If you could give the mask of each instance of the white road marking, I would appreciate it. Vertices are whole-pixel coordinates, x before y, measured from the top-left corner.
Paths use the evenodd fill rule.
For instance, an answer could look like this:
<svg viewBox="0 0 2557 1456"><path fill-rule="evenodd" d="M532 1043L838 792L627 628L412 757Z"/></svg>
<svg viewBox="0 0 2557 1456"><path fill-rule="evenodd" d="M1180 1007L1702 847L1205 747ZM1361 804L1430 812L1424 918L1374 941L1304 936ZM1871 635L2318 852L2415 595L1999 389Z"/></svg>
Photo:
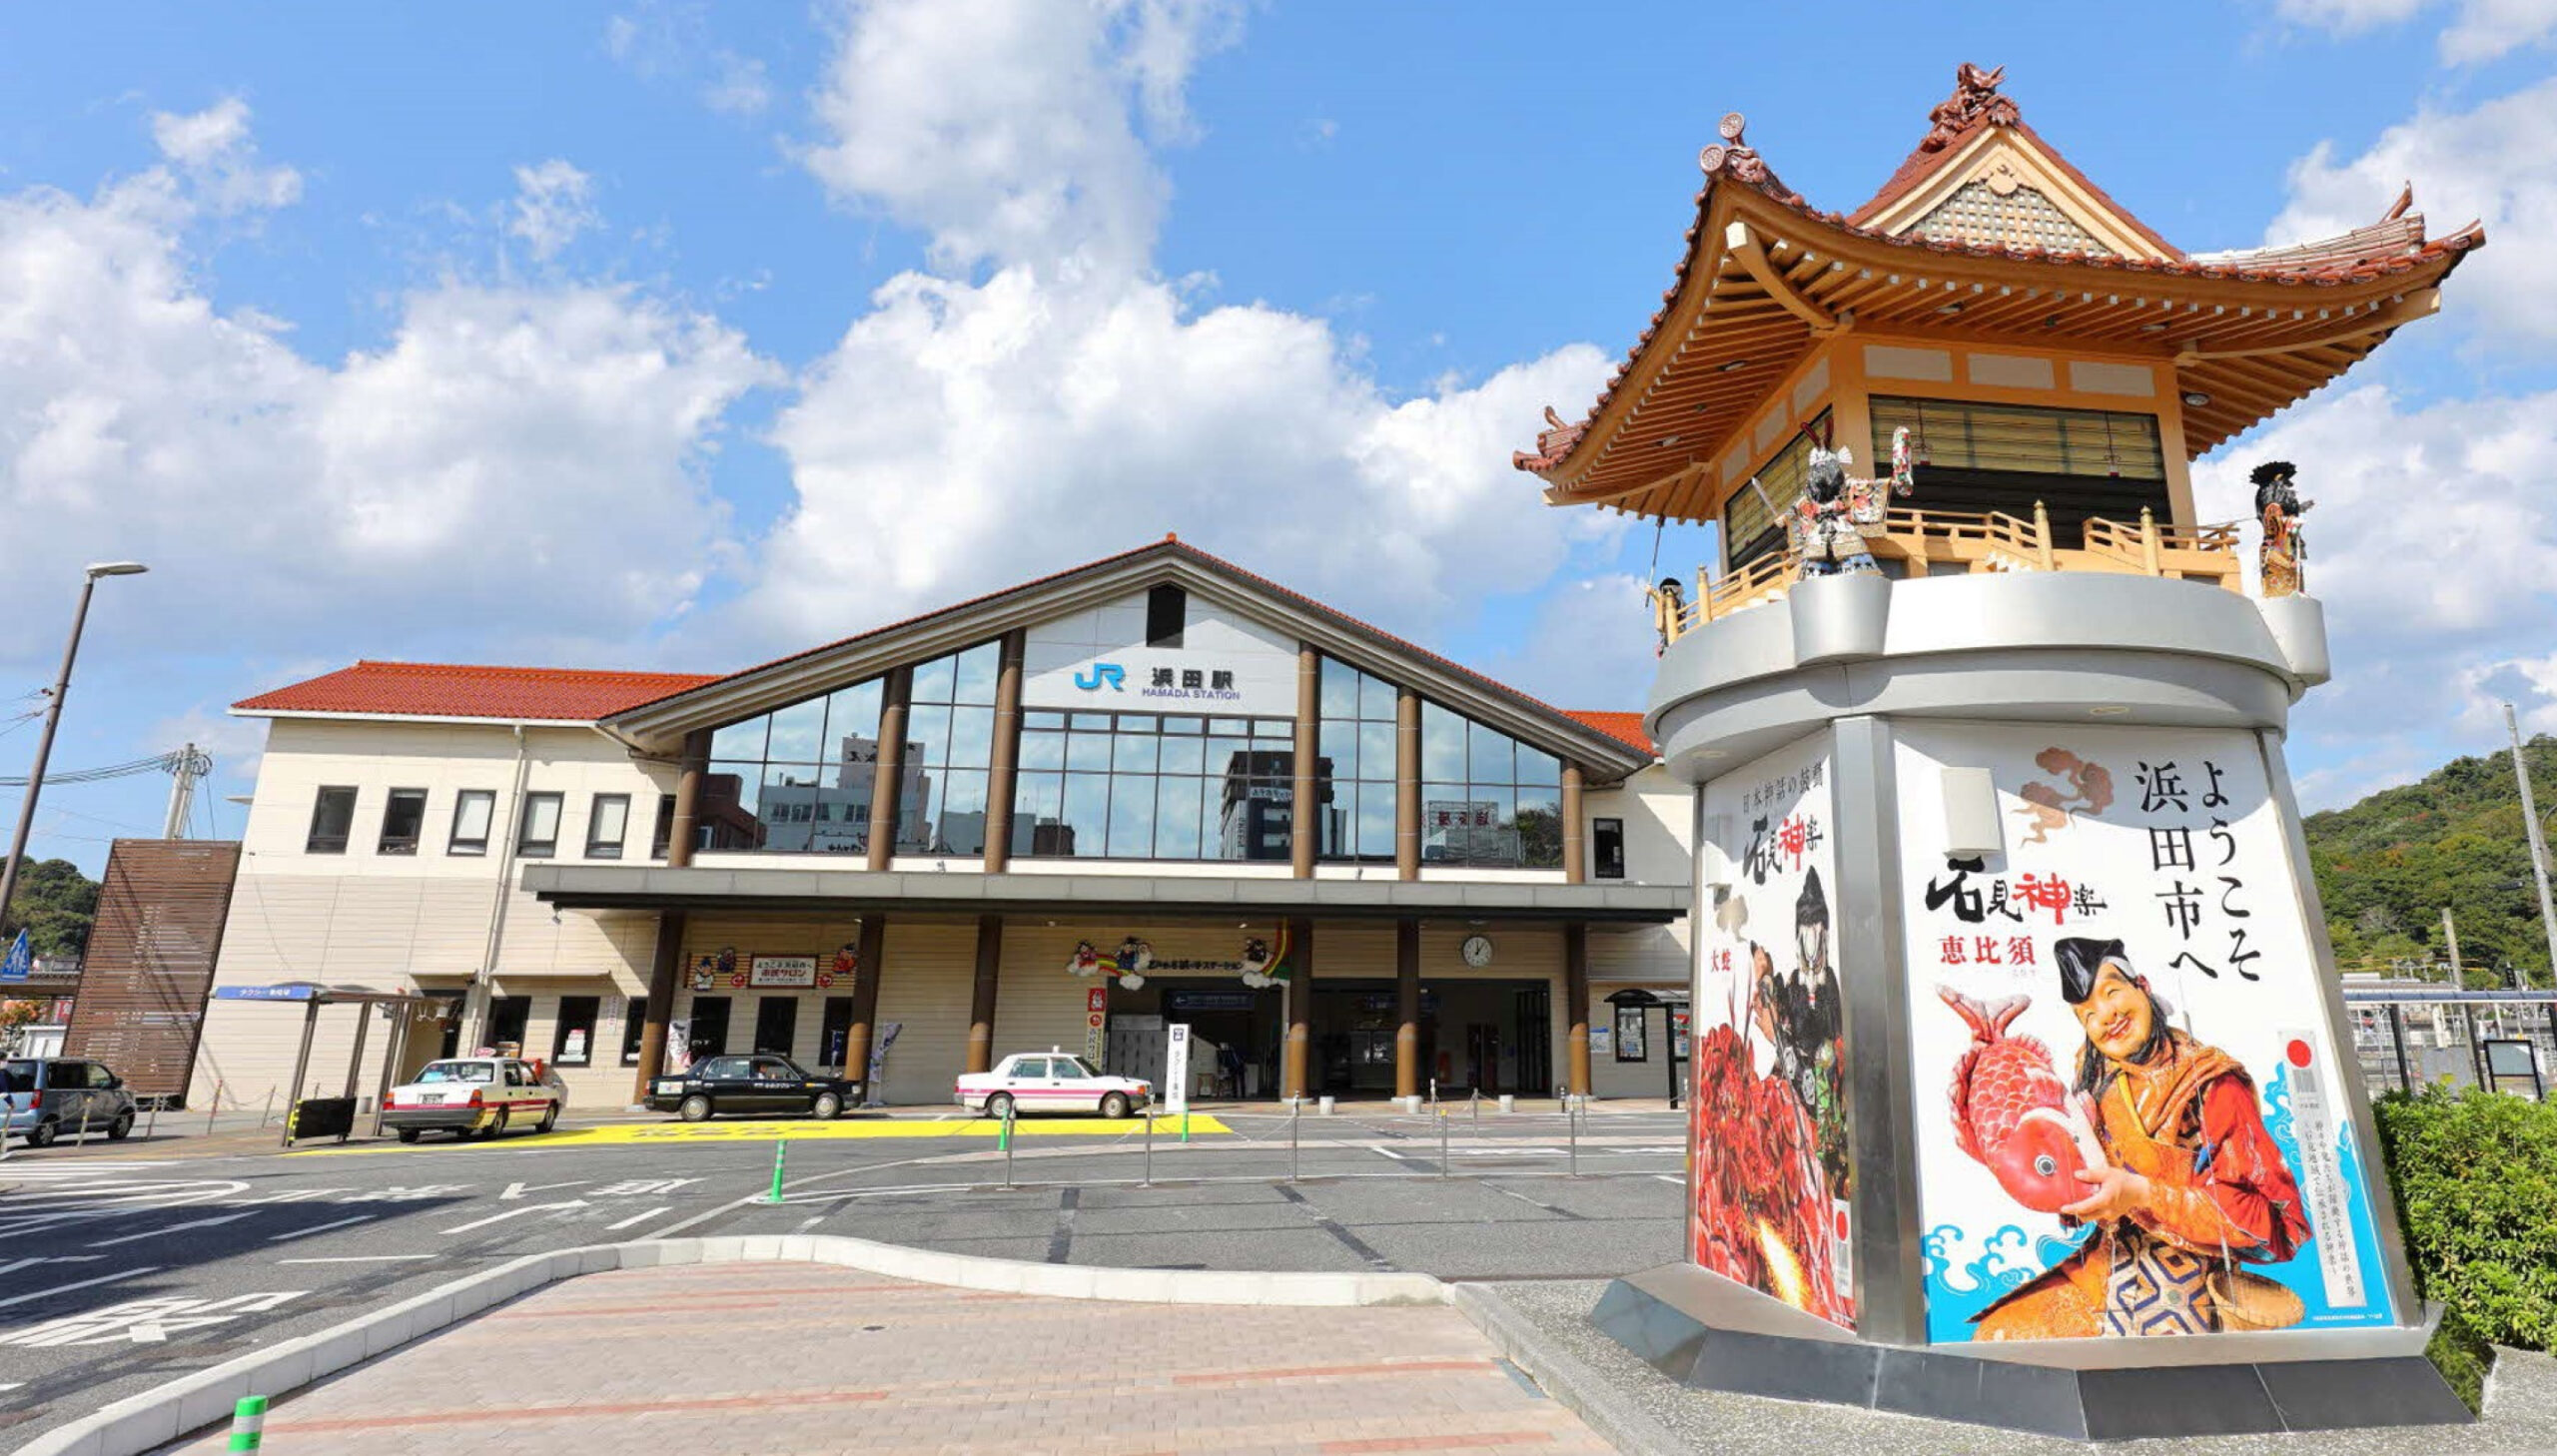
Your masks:
<svg viewBox="0 0 2557 1456"><path fill-rule="evenodd" d="M1687 1180L1684 1175L1660 1173L1652 1175L1660 1180L1683 1185Z"/></svg>
<svg viewBox="0 0 2557 1456"><path fill-rule="evenodd" d="M48 1263L93 1262L102 1259L103 1255L82 1255L33 1256L19 1258L4 1264L0 1264L0 1275L5 1275L21 1269Z"/></svg>
<svg viewBox="0 0 2557 1456"><path fill-rule="evenodd" d="M217 1299L176 1297L144 1298L50 1320L0 1336L0 1344L36 1347L97 1345L121 1343L167 1343L173 1333L184 1333L234 1321L245 1314L271 1311L307 1291L298 1290L263 1291Z"/></svg>
<svg viewBox="0 0 2557 1456"><path fill-rule="evenodd" d="M369 1221L379 1216L374 1214L362 1214L315 1226L271 1236L268 1241L288 1241L361 1222Z"/></svg>
<svg viewBox="0 0 2557 1456"><path fill-rule="evenodd" d="M1398 1162L1408 1162L1412 1160L1388 1147L1372 1147L1367 1150L1381 1157L1389 1157Z"/></svg>
<svg viewBox="0 0 2557 1456"><path fill-rule="evenodd" d="M803 1233L815 1227L823 1221L825 1214L820 1214L803 1220L793 1232Z"/></svg>
<svg viewBox="0 0 2557 1456"><path fill-rule="evenodd" d="M194 1220L163 1228L148 1230L90 1243L87 1247L102 1248L179 1232L216 1226L251 1216L253 1210Z"/></svg>
<svg viewBox="0 0 2557 1456"><path fill-rule="evenodd" d="M522 1214L547 1210L576 1208L586 1206L586 1199L578 1199L542 1204L528 1204L441 1231L448 1234L456 1234L510 1219Z"/></svg>
<svg viewBox="0 0 2557 1456"><path fill-rule="evenodd" d="M427 1253L409 1253L353 1256L291 1258L279 1259L278 1264L321 1264L424 1260L433 1258L438 1255Z"/></svg>
<svg viewBox="0 0 2557 1456"><path fill-rule="evenodd" d="M669 1211L671 1204L653 1208L608 1225L606 1231L615 1231L632 1226Z"/></svg>
<svg viewBox="0 0 2557 1456"><path fill-rule="evenodd" d="M519 1200L529 1192L533 1192L579 1185L586 1180L570 1180L556 1183L528 1185L520 1181L510 1182L499 1195L501 1201Z"/></svg>
<svg viewBox="0 0 2557 1456"><path fill-rule="evenodd" d="M133 1269L101 1276L26 1294L0 1299L0 1308L38 1300L83 1288L159 1271L163 1266L138 1266Z"/></svg>

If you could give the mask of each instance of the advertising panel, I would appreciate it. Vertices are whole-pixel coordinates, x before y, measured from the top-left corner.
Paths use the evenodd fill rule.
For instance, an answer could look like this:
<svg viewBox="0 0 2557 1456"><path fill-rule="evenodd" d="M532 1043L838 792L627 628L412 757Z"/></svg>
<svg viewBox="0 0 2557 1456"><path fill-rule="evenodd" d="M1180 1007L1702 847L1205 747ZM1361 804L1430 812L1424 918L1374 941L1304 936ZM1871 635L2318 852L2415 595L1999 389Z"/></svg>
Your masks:
<svg viewBox="0 0 2557 1456"><path fill-rule="evenodd" d="M756 955L751 958L749 968L749 985L754 988L792 989L814 988L818 983L817 958L813 956L781 955Z"/></svg>
<svg viewBox="0 0 2557 1456"><path fill-rule="evenodd" d="M1904 723L1897 755L1921 1219L1932 1341L2177 1334L2392 1324L2366 1184L2373 1171L2346 1112L2351 1049L2332 1044L2283 826L2258 743L2244 731ZM2002 851L1971 857L1948 854L1946 766L1991 770Z"/></svg>
<svg viewBox="0 0 2557 1456"><path fill-rule="evenodd" d="M1845 1084L1845 1027L1832 934L1835 872L1831 831L1828 738L1824 732L1715 779L1705 789L1707 882L1719 887L1708 923L1699 927L1701 968L1693 1004L1690 1239L1696 1263L1847 1328L1855 1328L1850 1240L1849 1108Z"/></svg>

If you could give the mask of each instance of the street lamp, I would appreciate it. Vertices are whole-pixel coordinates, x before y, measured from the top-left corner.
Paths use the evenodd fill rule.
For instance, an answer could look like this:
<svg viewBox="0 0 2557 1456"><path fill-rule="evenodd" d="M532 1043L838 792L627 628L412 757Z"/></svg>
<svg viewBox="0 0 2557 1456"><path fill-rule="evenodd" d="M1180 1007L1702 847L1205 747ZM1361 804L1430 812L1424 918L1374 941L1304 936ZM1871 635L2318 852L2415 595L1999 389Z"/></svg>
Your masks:
<svg viewBox="0 0 2557 1456"><path fill-rule="evenodd" d="M4 913L12 902L46 769L94 588L100 577L142 574L149 569L145 564L126 560L88 564L60 671L52 691L16 829L5 863L0 861L0 913Z"/></svg>

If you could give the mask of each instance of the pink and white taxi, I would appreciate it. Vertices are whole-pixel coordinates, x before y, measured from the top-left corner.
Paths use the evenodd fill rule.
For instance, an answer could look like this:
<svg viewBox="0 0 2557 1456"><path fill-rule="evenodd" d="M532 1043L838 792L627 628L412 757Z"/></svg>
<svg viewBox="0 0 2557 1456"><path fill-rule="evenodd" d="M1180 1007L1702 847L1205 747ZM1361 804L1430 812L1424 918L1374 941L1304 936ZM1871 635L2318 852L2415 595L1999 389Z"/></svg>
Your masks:
<svg viewBox="0 0 2557 1456"><path fill-rule="evenodd" d="M537 1132L549 1132L564 1109L567 1093L555 1075L539 1065L509 1058L475 1057L435 1061L423 1068L414 1081L392 1089L384 1102L382 1120L405 1142L417 1142L424 1130L450 1130L460 1139L499 1137L512 1124L530 1123Z"/></svg>
<svg viewBox="0 0 2557 1456"><path fill-rule="evenodd" d="M1047 1054L1016 1054L1005 1059L993 1072L961 1076L955 1087L956 1099L967 1109L999 1118L1014 1110L1020 1113L1063 1111L1124 1119L1151 1100L1151 1085L1145 1081L1105 1075L1081 1058L1053 1049Z"/></svg>

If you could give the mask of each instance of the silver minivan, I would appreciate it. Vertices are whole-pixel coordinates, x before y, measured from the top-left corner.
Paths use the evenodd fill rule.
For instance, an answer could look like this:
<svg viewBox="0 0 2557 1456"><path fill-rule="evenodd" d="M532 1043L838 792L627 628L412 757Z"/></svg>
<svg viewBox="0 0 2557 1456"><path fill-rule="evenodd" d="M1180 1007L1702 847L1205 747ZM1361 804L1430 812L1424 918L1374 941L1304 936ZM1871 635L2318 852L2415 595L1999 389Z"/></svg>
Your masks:
<svg viewBox="0 0 2557 1456"><path fill-rule="evenodd" d="M12 1059L0 1064L0 1106L5 1106L5 1134L21 1136L32 1147L46 1147L65 1134L77 1134L83 1126L119 1140L130 1134L136 1117L136 1100L120 1079L104 1064L79 1058Z"/></svg>

